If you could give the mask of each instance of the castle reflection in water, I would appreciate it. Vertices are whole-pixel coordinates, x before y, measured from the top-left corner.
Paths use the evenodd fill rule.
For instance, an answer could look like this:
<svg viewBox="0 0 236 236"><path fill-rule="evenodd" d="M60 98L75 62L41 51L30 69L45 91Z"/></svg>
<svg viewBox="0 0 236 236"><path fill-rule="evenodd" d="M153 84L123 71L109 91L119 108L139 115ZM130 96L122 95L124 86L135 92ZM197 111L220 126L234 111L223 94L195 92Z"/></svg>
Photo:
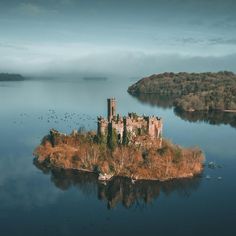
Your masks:
<svg viewBox="0 0 236 236"><path fill-rule="evenodd" d="M36 166L46 174L51 174L51 180L55 185L57 187L63 190L67 190L72 187L76 187L85 195L91 195L95 196L100 200L107 202L107 208L111 209L115 207L120 204L126 208L137 207L145 207L153 202L162 194L166 196L170 195L171 193L176 192L183 197L189 197L193 191L197 190L200 184L201 180L200 176L190 179L182 179L163 182L155 181L138 181L134 183L128 178L120 177L115 177L110 181L105 184L99 181L96 174L77 171L75 170L51 169L39 165L35 163Z"/></svg>

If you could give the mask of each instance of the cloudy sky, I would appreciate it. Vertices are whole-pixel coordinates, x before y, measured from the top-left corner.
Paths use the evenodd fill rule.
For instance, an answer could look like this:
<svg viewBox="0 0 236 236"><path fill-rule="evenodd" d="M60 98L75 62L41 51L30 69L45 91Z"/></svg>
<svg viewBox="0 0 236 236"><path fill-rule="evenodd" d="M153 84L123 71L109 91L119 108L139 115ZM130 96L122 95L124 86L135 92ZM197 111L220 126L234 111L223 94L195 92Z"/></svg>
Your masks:
<svg viewBox="0 0 236 236"><path fill-rule="evenodd" d="M16 72L34 75L59 74L70 73L101 74L105 75L115 73L125 74L129 76L143 75L167 71L208 71L229 70L236 71L236 0L118 0L14 0L0 0L0 72Z"/></svg>

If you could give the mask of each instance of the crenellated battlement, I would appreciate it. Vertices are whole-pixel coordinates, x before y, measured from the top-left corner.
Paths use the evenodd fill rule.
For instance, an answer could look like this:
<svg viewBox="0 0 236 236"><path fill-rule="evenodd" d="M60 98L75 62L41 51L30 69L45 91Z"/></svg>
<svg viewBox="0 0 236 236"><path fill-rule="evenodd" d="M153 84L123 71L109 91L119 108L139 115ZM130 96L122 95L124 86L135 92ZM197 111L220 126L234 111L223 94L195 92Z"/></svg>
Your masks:
<svg viewBox="0 0 236 236"><path fill-rule="evenodd" d="M121 117L118 113L116 116L116 102L115 98L107 99L108 105L108 118L106 119L102 117L98 117L98 126L97 135L100 136L104 135L108 137L109 128L116 131L117 137L118 142L120 143L124 142L125 136L129 137L129 142L134 141L139 136L147 136L152 139L160 139L161 141L162 133L163 123L161 118L154 116L140 116L135 113L128 113L128 116Z"/></svg>

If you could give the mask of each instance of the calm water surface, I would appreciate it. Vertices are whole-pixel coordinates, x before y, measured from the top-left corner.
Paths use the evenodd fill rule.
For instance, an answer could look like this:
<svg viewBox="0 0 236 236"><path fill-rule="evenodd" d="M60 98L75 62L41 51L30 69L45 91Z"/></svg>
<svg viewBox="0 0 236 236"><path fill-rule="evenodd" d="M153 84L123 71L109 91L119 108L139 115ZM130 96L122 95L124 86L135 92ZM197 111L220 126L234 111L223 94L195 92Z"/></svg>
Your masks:
<svg viewBox="0 0 236 236"><path fill-rule="evenodd" d="M22 82L0 83L0 215L0 235L6 236L13 235L137 235L236 235L236 180L236 128L222 120L216 125L210 124L204 119L189 119L173 112L172 108L166 109L141 102L137 99L127 94L126 90L131 81L126 82L102 81L81 81L75 82L29 81ZM106 115L106 98L113 96L117 98L119 114L125 114L131 111L141 114L147 114L161 116L164 120L164 136L183 146L199 146L204 152L206 156L206 162L213 161L220 166L215 169L206 168L202 176L190 180L174 181L165 183L153 182L139 182L132 184L129 180L122 178L115 178L106 186L98 183L94 175L68 171L50 171L33 164L33 150L39 144L42 137L53 127L63 132L70 133L73 128L96 129L96 115ZM230 117L231 121L236 118Z"/></svg>

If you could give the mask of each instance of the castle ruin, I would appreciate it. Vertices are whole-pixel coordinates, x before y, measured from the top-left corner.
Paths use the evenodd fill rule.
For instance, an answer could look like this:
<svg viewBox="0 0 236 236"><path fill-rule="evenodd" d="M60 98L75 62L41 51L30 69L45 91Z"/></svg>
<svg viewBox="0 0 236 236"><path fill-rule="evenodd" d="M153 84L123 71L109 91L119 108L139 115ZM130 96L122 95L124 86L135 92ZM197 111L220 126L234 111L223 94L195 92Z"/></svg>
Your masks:
<svg viewBox="0 0 236 236"><path fill-rule="evenodd" d="M98 117L97 135L101 137L102 136L108 137L110 132L115 131L117 138L118 143L126 143L128 138L129 142L134 141L136 137L143 136L148 136L151 140L157 139L161 140L162 134L162 128L163 126L162 119L154 116L139 116L135 113L128 113L128 116L123 117L116 113L116 102L115 98L108 98L107 101L107 119L103 117Z"/></svg>

